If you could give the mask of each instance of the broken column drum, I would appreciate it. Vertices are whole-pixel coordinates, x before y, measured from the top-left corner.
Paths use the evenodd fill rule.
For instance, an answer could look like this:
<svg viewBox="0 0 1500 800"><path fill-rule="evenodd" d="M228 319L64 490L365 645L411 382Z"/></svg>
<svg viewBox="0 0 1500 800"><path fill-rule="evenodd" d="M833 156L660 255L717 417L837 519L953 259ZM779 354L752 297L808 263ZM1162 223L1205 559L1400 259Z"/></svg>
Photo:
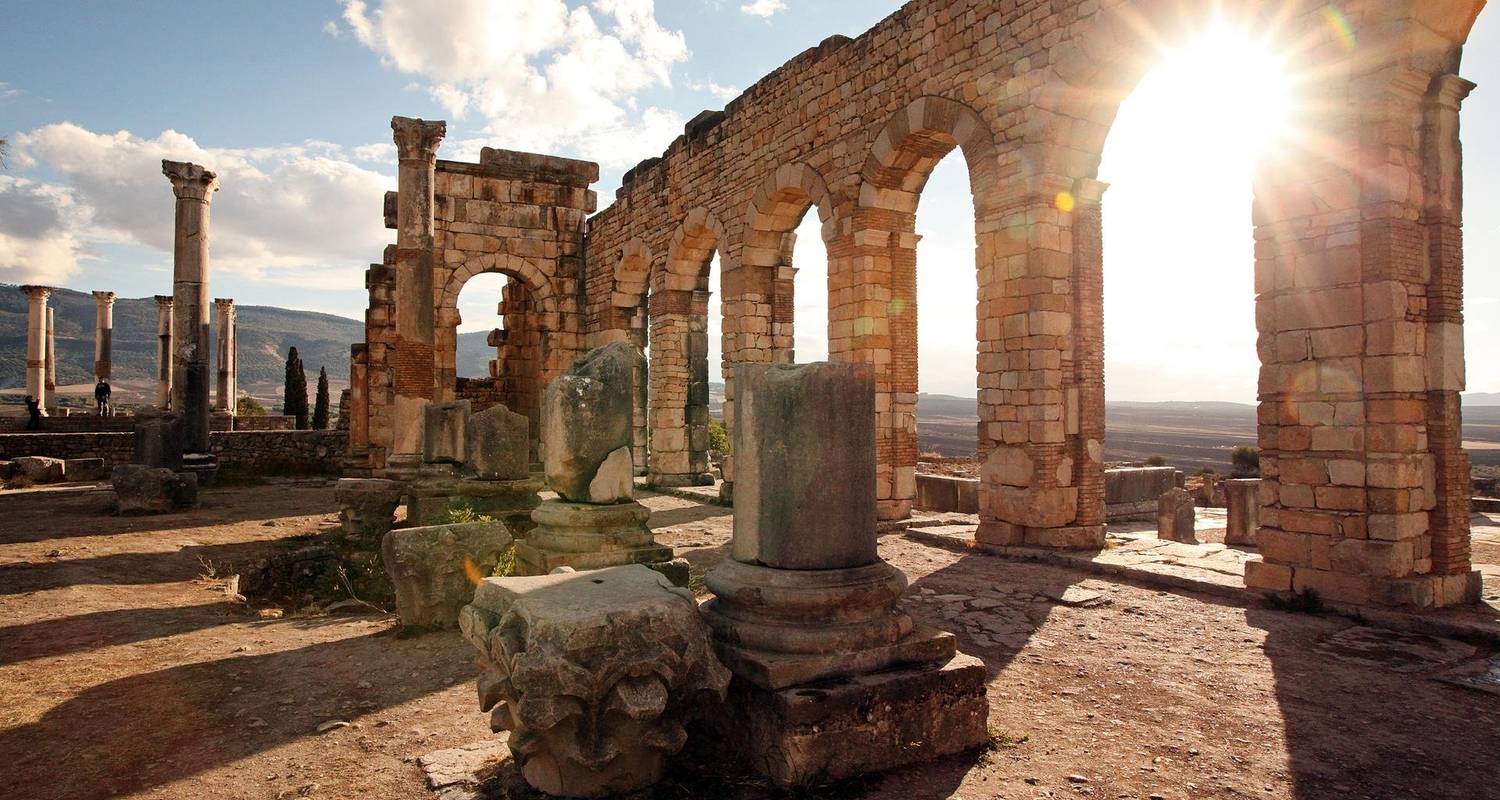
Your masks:
<svg viewBox="0 0 1500 800"><path fill-rule="evenodd" d="M187 452L201 454L209 452L210 405L209 268L211 199L219 187L216 174L196 164L163 160L162 171L171 183L176 200L172 336L172 410L183 415Z"/></svg>
<svg viewBox="0 0 1500 800"><path fill-rule="evenodd" d="M954 635L919 626L895 605L906 587L905 575L879 557L876 547L875 437L872 426L857 423L874 413L874 383L867 366L820 363L802 366L741 365L736 368L736 498L731 558L709 573L706 583L716 597L703 606L721 657L737 677L735 723L724 734L743 742L754 767L781 784L798 784L814 777L837 778L974 747L985 735L984 670L977 661L956 655ZM868 718L834 714L810 723L797 687L844 678L841 687L818 690L860 707L873 700L880 710Z"/></svg>
<svg viewBox="0 0 1500 800"><path fill-rule="evenodd" d="M546 501L531 514L536 527L518 547L518 558L523 574L545 574L560 566L588 570L633 563L656 564L680 584L687 580L685 564L672 562L672 549L658 544L645 524L651 511L633 499L634 466L632 452L635 384L645 355L633 344L617 342L593 350L546 388L542 409L542 455L547 482L560 498Z"/></svg>

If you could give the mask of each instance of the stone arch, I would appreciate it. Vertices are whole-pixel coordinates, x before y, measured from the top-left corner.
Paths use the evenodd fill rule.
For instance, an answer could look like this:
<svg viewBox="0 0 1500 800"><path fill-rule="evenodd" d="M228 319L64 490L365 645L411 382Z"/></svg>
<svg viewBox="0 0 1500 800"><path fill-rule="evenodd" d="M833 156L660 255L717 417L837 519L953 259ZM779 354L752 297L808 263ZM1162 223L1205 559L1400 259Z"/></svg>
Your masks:
<svg viewBox="0 0 1500 800"><path fill-rule="evenodd" d="M965 160L974 201L976 233L993 229L1003 197L996 139L989 124L976 109L947 97L927 95L914 99L885 122L874 135L859 175L859 195L850 219L849 232L830 248L829 350L832 360L872 363L876 379L877 495L881 519L898 519L909 515L914 497L918 446L916 428L917 371L917 320L915 215L920 195L938 162L957 148ZM996 253L981 246L976 255L976 280L998 275L988 262ZM980 352L975 359L982 364L986 355Z"/></svg>
<svg viewBox="0 0 1500 800"><path fill-rule="evenodd" d="M498 273L520 281L541 309L543 320L542 330L550 332L559 330L560 309L552 283L544 271L529 260L509 254L493 253L471 260L454 270L445 284L437 306L440 316L449 310L456 311L458 298L465 284L476 275L487 273Z"/></svg>
<svg viewBox="0 0 1500 800"><path fill-rule="evenodd" d="M649 249L641 239L635 237L623 245L616 260L613 275L614 282L611 297L611 306L628 309L639 308L644 304L653 263L653 257Z"/></svg>
<svg viewBox="0 0 1500 800"><path fill-rule="evenodd" d="M725 227L711 211L697 206L686 213L671 238L664 264L654 275L649 300L650 347L649 382L649 480L663 486L712 485L708 447L709 383L707 312L710 290L709 266L715 252L723 253Z"/></svg>

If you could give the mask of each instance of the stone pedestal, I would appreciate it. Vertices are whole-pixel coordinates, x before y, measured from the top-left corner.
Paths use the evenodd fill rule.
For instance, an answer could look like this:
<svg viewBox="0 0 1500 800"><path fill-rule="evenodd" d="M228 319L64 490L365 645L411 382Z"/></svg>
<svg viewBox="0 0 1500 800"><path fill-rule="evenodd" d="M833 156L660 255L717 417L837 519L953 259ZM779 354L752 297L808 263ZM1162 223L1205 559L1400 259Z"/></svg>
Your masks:
<svg viewBox="0 0 1500 800"><path fill-rule="evenodd" d="M1159 539L1192 544L1198 543L1195 531L1195 503L1193 495L1184 489L1175 488L1162 494L1158 501L1157 525Z"/></svg>
<svg viewBox="0 0 1500 800"><path fill-rule="evenodd" d="M473 596L475 584L493 573L513 539L503 523L494 521L397 529L387 532L382 539L381 551L385 568L395 587L397 610L403 626L419 628L451 628L457 626L460 612Z"/></svg>
<svg viewBox="0 0 1500 800"><path fill-rule="evenodd" d="M1233 546L1255 546L1257 530L1259 526L1259 488L1261 483L1259 479L1233 479L1225 482L1227 510L1226 544Z"/></svg>
<svg viewBox="0 0 1500 800"><path fill-rule="evenodd" d="M533 527L532 511L542 503L539 493L544 487L541 480L532 478L504 481L461 477L455 472L434 470L429 466L423 468L422 474L408 486L409 499L407 513L408 524L435 525L449 522L453 510L470 509L478 516L486 516L505 523L517 538L526 537Z"/></svg>
<svg viewBox="0 0 1500 800"><path fill-rule="evenodd" d="M484 580L459 618L463 634L479 651L483 671L478 680L481 709L490 712L493 731L510 730L509 747L527 783L549 795L567 797L598 797L642 790L657 782L688 737L684 726L723 698L730 676L714 657L692 594L670 586L663 577L637 565L592 572Z"/></svg>
<svg viewBox="0 0 1500 800"><path fill-rule="evenodd" d="M338 481L335 488L335 500L339 507L341 527L346 538L367 541L372 545L393 528L395 510L400 505L405 489L400 482L378 479L343 478Z"/></svg>
<svg viewBox="0 0 1500 800"><path fill-rule="evenodd" d="M136 410L134 424L134 445L133 464L176 471L183 468L183 436L181 419L178 415L165 412L148 406Z"/></svg>
<svg viewBox="0 0 1500 800"><path fill-rule="evenodd" d="M874 418L874 385L868 366L816 364L803 366L740 365L736 370L735 525L730 558L710 573L706 583L716 596L701 608L714 632L717 652L736 676L729 710L716 725L722 736L736 740L753 769L784 785L836 779L934 758L974 747L986 741L983 668L956 660L954 635L918 626L895 606L906 587L906 576L877 556L874 426L850 425L850 420Z"/></svg>
<svg viewBox="0 0 1500 800"><path fill-rule="evenodd" d="M686 562L674 561L672 549L657 543L646 524L652 512L638 502L610 505L597 505L548 499L530 514L535 527L517 546L518 569L522 575L544 575L559 567L570 567L576 570L593 570L632 564L647 565L668 577L675 585L686 586L688 579Z"/></svg>

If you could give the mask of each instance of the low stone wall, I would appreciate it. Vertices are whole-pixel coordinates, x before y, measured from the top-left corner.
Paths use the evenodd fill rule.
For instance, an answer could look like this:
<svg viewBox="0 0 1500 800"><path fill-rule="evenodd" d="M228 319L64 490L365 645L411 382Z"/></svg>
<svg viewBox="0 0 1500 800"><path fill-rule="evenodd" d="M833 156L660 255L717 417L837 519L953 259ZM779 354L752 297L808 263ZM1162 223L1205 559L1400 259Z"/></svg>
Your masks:
<svg viewBox="0 0 1500 800"><path fill-rule="evenodd" d="M134 431L134 414L122 414L106 417L89 414L79 413L68 416L52 416L43 418L41 433L130 432ZM232 418L232 428L239 431L279 431L294 430L295 417L276 415L272 416L245 416ZM0 417L0 433L25 432L26 417ZM216 414L210 416L210 431L229 431L231 427L231 417Z"/></svg>
<svg viewBox="0 0 1500 800"><path fill-rule="evenodd" d="M290 431L295 430L295 417L278 415L270 416L238 416L234 418L234 430L247 432L262 431Z"/></svg>
<svg viewBox="0 0 1500 800"><path fill-rule="evenodd" d="M210 434L210 450L219 457L221 467L249 472L338 474L347 445L347 432L341 431L217 431ZM42 456L65 459L103 458L107 467L130 463L134 453L134 434L122 432L79 433L30 433L0 434L0 461L25 456Z"/></svg>
<svg viewBox="0 0 1500 800"><path fill-rule="evenodd" d="M1136 518L1154 518L1157 511L1157 502L1161 495L1178 486L1178 471L1171 467L1112 468L1105 471L1105 491L1106 517L1110 522Z"/></svg>
<svg viewBox="0 0 1500 800"><path fill-rule="evenodd" d="M971 514L978 514L979 479L923 474L917 474L916 479L916 496L914 502L914 507L921 510L940 512L953 512Z"/></svg>

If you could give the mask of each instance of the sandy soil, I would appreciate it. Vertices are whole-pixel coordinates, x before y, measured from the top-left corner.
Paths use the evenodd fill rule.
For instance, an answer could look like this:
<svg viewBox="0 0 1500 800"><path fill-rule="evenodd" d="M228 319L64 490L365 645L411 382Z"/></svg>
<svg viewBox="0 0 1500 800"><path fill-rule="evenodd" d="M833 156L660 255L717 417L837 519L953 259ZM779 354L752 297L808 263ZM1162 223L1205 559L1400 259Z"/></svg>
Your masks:
<svg viewBox="0 0 1500 800"><path fill-rule="evenodd" d="M270 619L226 595L219 569L279 546L276 541L332 525L332 487L312 483L207 490L203 509L160 518L108 516L109 492L29 492L0 494L0 751L6 798L428 798L415 757L487 738L486 718L476 709L471 655L456 633L399 638L389 617L294 613ZM991 673L991 720L999 748L880 776L839 797L900 798L1500 798L1500 698L1374 664L1350 663L1317 648L1321 640L1355 624L1342 618L1293 614L1102 580L1054 568L951 552L890 535L881 552L911 576L906 606L924 621L961 632L961 648L984 659ZM660 536L692 561L697 575L721 557L729 532L728 510L652 496ZM319 735L315 728L334 719L352 724ZM735 796L767 796L747 787Z"/></svg>

